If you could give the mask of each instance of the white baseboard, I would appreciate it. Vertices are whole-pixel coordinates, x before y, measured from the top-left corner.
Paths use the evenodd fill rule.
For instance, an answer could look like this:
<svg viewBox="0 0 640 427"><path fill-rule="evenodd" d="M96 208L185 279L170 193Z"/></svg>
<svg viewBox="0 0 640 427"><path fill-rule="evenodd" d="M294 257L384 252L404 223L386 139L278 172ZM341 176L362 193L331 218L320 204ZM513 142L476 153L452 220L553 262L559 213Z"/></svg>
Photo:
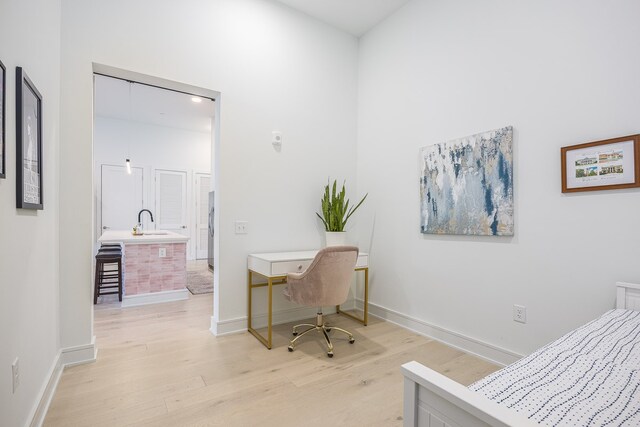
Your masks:
<svg viewBox="0 0 640 427"><path fill-rule="evenodd" d="M81 364L95 362L97 354L97 349L95 345L95 337L93 337L90 344L66 348L58 351L53 363L47 375L47 380L43 385L36 403L29 418L31 421L28 425L31 427L41 427L43 423L59 382L65 368Z"/></svg>
<svg viewBox="0 0 640 427"><path fill-rule="evenodd" d="M505 366L518 360L524 356L511 351L458 333L370 302L369 307L369 314L429 338L434 339L450 346L479 357L501 366ZM247 330L247 316L217 321L212 315L210 332L214 335L221 336L243 332ZM315 317L315 308L297 307L292 309L280 310L273 313L273 325L287 323L302 319ZM265 327L267 322L267 314L254 315L253 323L255 328ZM360 299L355 299L355 308L362 310L364 302ZM325 307L323 311L326 315L335 313L335 307ZM354 305L351 300L341 307L348 309Z"/></svg>
<svg viewBox="0 0 640 427"><path fill-rule="evenodd" d="M482 358L500 366L504 366L513 363L523 357L523 355L496 346L423 321L395 311L385 307L369 302L369 314L429 338L442 342L447 345ZM359 299L355 302L360 310L363 306L363 301Z"/></svg>
<svg viewBox="0 0 640 427"><path fill-rule="evenodd" d="M232 319L222 320L216 320L212 315L211 319L211 323L210 332L215 336L221 336L239 333L243 332L247 330L247 317L241 317Z"/></svg>
<svg viewBox="0 0 640 427"><path fill-rule="evenodd" d="M47 380L43 385L38 395L39 396L29 418L31 421L28 426L35 427L39 427L43 425L45 417L61 376L64 368L61 362L61 352L59 350L47 375Z"/></svg>
<svg viewBox="0 0 640 427"><path fill-rule="evenodd" d="M213 335L220 336L244 332L247 331L247 317L243 316L236 318L216 321L213 316L211 319L211 326L210 330ZM289 309L281 310L273 313L272 324L277 325L292 322L303 319L314 318L316 314L316 309L311 307L306 307L302 306ZM266 327L267 323L267 314L253 315L253 328L259 328ZM323 307L323 314L333 314L336 312L334 307Z"/></svg>
<svg viewBox="0 0 640 427"><path fill-rule="evenodd" d="M123 308L143 305L185 300L189 298L189 292L185 287L185 289L165 291L151 293L123 296L123 300L121 304L122 309Z"/></svg>
<svg viewBox="0 0 640 427"><path fill-rule="evenodd" d="M95 362L97 355L97 348L95 345L95 335L89 344L65 348L61 350L61 363L64 368L86 363Z"/></svg>

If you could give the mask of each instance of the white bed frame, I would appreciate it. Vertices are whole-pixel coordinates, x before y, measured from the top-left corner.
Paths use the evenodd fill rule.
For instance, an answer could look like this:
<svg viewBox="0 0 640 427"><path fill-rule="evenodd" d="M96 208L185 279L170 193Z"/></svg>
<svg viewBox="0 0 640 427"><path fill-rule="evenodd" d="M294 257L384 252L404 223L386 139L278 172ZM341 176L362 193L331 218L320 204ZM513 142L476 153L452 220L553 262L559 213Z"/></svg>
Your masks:
<svg viewBox="0 0 640 427"><path fill-rule="evenodd" d="M500 427L515 426L520 427L541 426L536 423L505 407L501 406L479 394L437 372L432 370L417 362L413 361L402 365L402 370L404 377L404 427L470 427L483 426ZM616 308L636 310L640 311L640 285L621 282L617 282Z"/></svg>

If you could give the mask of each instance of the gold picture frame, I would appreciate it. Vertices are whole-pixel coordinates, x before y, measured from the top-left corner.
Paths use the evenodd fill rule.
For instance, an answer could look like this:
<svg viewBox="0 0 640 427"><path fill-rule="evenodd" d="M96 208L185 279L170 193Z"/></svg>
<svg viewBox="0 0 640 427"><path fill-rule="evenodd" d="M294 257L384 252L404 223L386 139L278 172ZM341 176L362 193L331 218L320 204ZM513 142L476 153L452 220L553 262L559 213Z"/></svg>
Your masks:
<svg viewBox="0 0 640 427"><path fill-rule="evenodd" d="M562 193L589 191L609 190L640 187L640 134L627 136L563 147L561 149Z"/></svg>

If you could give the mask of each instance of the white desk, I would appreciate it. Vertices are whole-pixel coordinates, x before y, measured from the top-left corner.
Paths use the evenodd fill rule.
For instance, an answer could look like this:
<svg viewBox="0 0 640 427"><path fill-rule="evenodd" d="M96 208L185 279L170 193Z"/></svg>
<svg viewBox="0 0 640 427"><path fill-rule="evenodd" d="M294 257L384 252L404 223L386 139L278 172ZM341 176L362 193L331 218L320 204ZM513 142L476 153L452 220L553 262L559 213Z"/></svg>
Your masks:
<svg viewBox="0 0 640 427"><path fill-rule="evenodd" d="M272 253L250 254L248 259L248 331L252 334L270 350L272 347L272 298L273 286L287 283L287 273L296 273L306 271L319 250L310 251L303 251ZM264 337L252 327L252 290L257 287L268 287L268 308L267 337ZM360 322L366 326L368 321L368 254L360 252L356 264L355 271L362 271L364 275L364 287L363 318L359 318L349 313L340 311L340 305L336 306L336 312L344 315ZM267 279L267 283L253 283L253 274L261 275Z"/></svg>

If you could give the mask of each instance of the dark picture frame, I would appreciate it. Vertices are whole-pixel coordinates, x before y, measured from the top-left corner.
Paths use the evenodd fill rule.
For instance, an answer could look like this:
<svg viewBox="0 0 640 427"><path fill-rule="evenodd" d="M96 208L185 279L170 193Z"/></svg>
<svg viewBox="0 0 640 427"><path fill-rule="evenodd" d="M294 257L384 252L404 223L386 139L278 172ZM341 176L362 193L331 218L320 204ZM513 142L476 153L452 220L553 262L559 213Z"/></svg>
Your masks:
<svg viewBox="0 0 640 427"><path fill-rule="evenodd" d="M39 210L43 210L43 178L42 145L42 96L34 84L21 67L16 67L16 156L17 208Z"/></svg>
<svg viewBox="0 0 640 427"><path fill-rule="evenodd" d="M561 150L562 193L589 191L610 190L640 187L640 134L626 136L564 147Z"/></svg>
<svg viewBox="0 0 640 427"><path fill-rule="evenodd" d="M6 178L6 69L3 63L0 61L0 136L0 179Z"/></svg>

